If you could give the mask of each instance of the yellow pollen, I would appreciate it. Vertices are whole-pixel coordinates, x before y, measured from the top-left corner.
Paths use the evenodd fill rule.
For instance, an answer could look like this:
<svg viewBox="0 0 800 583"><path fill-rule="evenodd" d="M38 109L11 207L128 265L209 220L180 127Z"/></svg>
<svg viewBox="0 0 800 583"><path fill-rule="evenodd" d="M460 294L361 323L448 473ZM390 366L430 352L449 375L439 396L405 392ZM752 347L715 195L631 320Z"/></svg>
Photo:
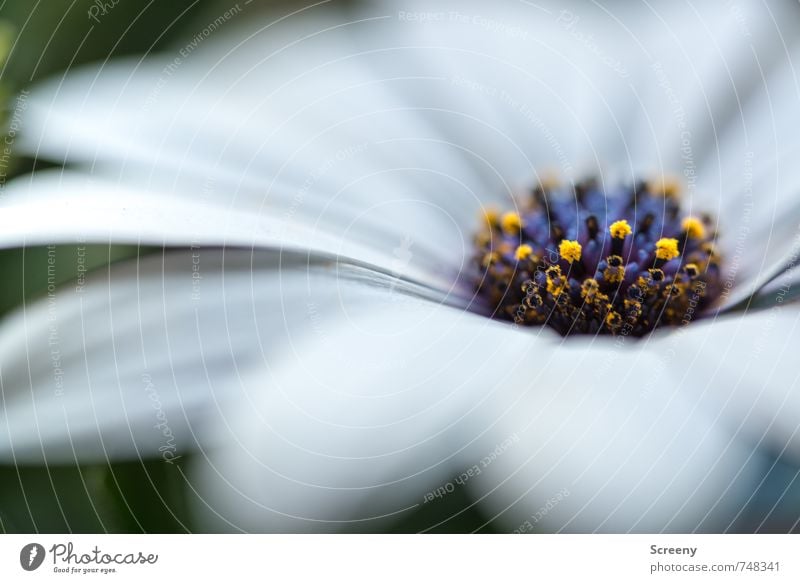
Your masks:
<svg viewBox="0 0 800 583"><path fill-rule="evenodd" d="M641 276L637 279L636 284L639 288L643 290L643 295L646 296L652 295L657 289L660 282L653 279L652 275L650 276Z"/></svg>
<svg viewBox="0 0 800 583"><path fill-rule="evenodd" d="M509 243L504 241L497 246L497 252L502 255L505 254L509 253L515 248Z"/></svg>
<svg viewBox="0 0 800 583"><path fill-rule="evenodd" d="M711 243L705 243L701 245L701 250L705 252L709 257L711 257L715 255L715 249L713 244Z"/></svg>
<svg viewBox="0 0 800 583"><path fill-rule="evenodd" d="M612 310L607 314L605 321L608 326L613 329L619 327L622 323L622 318L619 313Z"/></svg>
<svg viewBox="0 0 800 583"><path fill-rule="evenodd" d="M494 252L489 253L485 254L482 260L482 264L484 267L488 267L497 262L500 258L498 253Z"/></svg>
<svg viewBox="0 0 800 583"><path fill-rule="evenodd" d="M547 281L547 291L554 296L558 296L563 291L565 282L563 277L562 277L560 268L558 265L549 267L546 271Z"/></svg>
<svg viewBox="0 0 800 583"><path fill-rule="evenodd" d="M516 248L515 257L518 261L522 261L529 258L533 252L531 245L523 244Z"/></svg>
<svg viewBox="0 0 800 583"><path fill-rule="evenodd" d="M640 301L629 299L624 300L625 311L626 310L628 319L632 319L634 320L641 316L642 310L642 306Z"/></svg>
<svg viewBox="0 0 800 583"><path fill-rule="evenodd" d="M623 239L632 233L632 230L630 226L627 221L623 219L615 222L611 225L609 229L610 233L614 238Z"/></svg>
<svg viewBox="0 0 800 583"><path fill-rule="evenodd" d="M555 189L559 186L560 182L557 172L550 170L541 173L539 180L539 184L542 189L546 191Z"/></svg>
<svg viewBox="0 0 800 583"><path fill-rule="evenodd" d="M580 260L582 248L580 244L576 241L562 240L559 246L559 251L561 258L571 263Z"/></svg>
<svg viewBox="0 0 800 583"><path fill-rule="evenodd" d="M530 309L534 309L543 306L543 301L541 297L537 292L533 292L525 297L523 300L523 304Z"/></svg>
<svg viewBox="0 0 800 583"><path fill-rule="evenodd" d="M656 257L659 259L668 261L678 256L679 256L678 245L677 239L671 238L662 238L656 242Z"/></svg>
<svg viewBox="0 0 800 583"><path fill-rule="evenodd" d="M624 280L625 274L625 266L609 266L604 270L603 275L606 282L613 283L618 283Z"/></svg>
<svg viewBox="0 0 800 583"><path fill-rule="evenodd" d="M488 207L483 209L483 216L485 223L489 226L495 226L499 224L500 215L498 210L493 207Z"/></svg>
<svg viewBox="0 0 800 583"><path fill-rule="evenodd" d="M694 217L686 217L682 222L682 227L689 238L700 239L705 236L705 229L702 221Z"/></svg>
<svg viewBox="0 0 800 583"><path fill-rule="evenodd" d="M486 246L490 243L492 238L490 232L486 231L479 231L475 236L475 242L476 246L480 248Z"/></svg>
<svg viewBox="0 0 800 583"><path fill-rule="evenodd" d="M677 179L668 177L663 177L661 181L659 181L652 185L655 193L660 194L667 198L673 198L678 196L681 191L681 184Z"/></svg>
<svg viewBox="0 0 800 583"><path fill-rule="evenodd" d="M504 232L510 235L518 234L524 224L519 214L514 212L507 212L502 216L501 225Z"/></svg>
<svg viewBox="0 0 800 583"><path fill-rule="evenodd" d="M581 294L584 299L591 299L598 293L599 289L599 285L597 281L593 278L589 278L584 281L581 286Z"/></svg>

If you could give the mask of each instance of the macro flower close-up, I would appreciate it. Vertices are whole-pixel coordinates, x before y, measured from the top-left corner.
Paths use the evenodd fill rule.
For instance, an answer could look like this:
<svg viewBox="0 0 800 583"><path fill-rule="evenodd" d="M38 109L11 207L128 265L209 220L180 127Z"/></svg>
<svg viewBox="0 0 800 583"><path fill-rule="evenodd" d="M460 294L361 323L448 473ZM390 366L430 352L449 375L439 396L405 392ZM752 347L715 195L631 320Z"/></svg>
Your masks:
<svg viewBox="0 0 800 583"><path fill-rule="evenodd" d="M107 54L17 86L7 95L7 151L21 162L0 191L0 245L5 284L21 296L0 321L0 473L22 496L0 507L3 529L39 531L20 472L35 471L41 488L68 471L75 494L56 500L67 530L71 505L101 517L107 504L125 505L133 521L98 520L102 531L146 532L147 512L172 516L175 532L787 533L800 531L800 371L792 356L800 340L800 277L800 82L793 63L800 58L800 4L793 2L355 2L215 4L187 35L160 43L172 25L166 19L139 52ZM151 492L157 508L136 503L137 490Z"/></svg>

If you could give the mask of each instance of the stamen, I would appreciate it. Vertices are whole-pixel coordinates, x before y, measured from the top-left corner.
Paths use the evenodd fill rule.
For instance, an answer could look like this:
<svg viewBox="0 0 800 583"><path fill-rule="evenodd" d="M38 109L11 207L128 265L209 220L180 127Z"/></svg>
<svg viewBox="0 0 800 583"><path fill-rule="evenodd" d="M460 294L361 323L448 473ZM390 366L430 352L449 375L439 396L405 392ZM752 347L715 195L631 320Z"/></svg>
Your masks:
<svg viewBox="0 0 800 583"><path fill-rule="evenodd" d="M495 252L491 252L485 254L482 260L482 264L484 267L488 267L498 262L500 258L499 254Z"/></svg>
<svg viewBox="0 0 800 583"><path fill-rule="evenodd" d="M576 241L562 240L559 246L560 257L570 263L578 262L581 258L582 246Z"/></svg>
<svg viewBox="0 0 800 583"><path fill-rule="evenodd" d="M497 227L499 224L500 213L496 208L492 207L486 207L483 211L483 218L486 225L491 228L493 227Z"/></svg>
<svg viewBox="0 0 800 583"><path fill-rule="evenodd" d="M656 243L656 258L664 261L668 261L680 255L678 248L678 243L677 239L671 238L661 238Z"/></svg>
<svg viewBox="0 0 800 583"><path fill-rule="evenodd" d="M592 240L596 239L597 235L599 231L599 227L597 219L595 215L591 215L587 217L585 222L587 227L588 238Z"/></svg>
<svg viewBox="0 0 800 583"><path fill-rule="evenodd" d="M626 219L622 219L611 224L609 231L612 237L611 244L611 253L614 255L622 255L624 242L625 238L632 233L632 230Z"/></svg>
<svg viewBox="0 0 800 583"><path fill-rule="evenodd" d="M655 216L651 213L647 213L641 222L638 229L639 233L647 234L655 220Z"/></svg>
<svg viewBox="0 0 800 583"><path fill-rule="evenodd" d="M685 265L684 270L687 275L690 279L694 279L698 275L699 271L697 265L693 263L688 263L690 264Z"/></svg>
<svg viewBox="0 0 800 583"><path fill-rule="evenodd" d="M654 188L655 192L667 198L675 198L681 193L681 185L677 180L667 177L663 177L660 181L656 181Z"/></svg>
<svg viewBox="0 0 800 583"><path fill-rule="evenodd" d="M523 261L527 259L532 255L533 251L532 247L527 244L523 244L516 248L515 254L515 258L519 261Z"/></svg>
<svg viewBox="0 0 800 583"><path fill-rule="evenodd" d="M581 288L581 295L584 300L591 301L598 294L599 290L599 283L594 279L590 278L583 281Z"/></svg>
<svg viewBox="0 0 800 583"><path fill-rule="evenodd" d="M612 237L616 239L623 239L632 233L632 230L626 219L622 219L611 224L609 230Z"/></svg>
<svg viewBox="0 0 800 583"><path fill-rule="evenodd" d="M501 225L504 232L509 235L518 235L523 226L523 222L519 214L512 212L507 212L502 216Z"/></svg>
<svg viewBox="0 0 800 583"><path fill-rule="evenodd" d="M622 281L625 276L625 269L622 258L617 255L612 255L607 258L607 263L608 267L603 271L604 280L609 283L617 283Z"/></svg>
<svg viewBox="0 0 800 583"><path fill-rule="evenodd" d="M653 183L639 182L629 188L614 188L613 195L603 190L600 181L584 181L572 187L540 186L532 190L528 201L518 201L522 212L501 213L489 207L483 211L484 228L475 236L476 253L474 258L476 291L491 307L495 316L526 325L549 325L564 335L581 333L641 336L662 325L678 326L697 319L722 291L720 257L713 243L717 235L712 216L681 216L677 184L664 181Z"/></svg>
<svg viewBox="0 0 800 583"><path fill-rule="evenodd" d="M705 237L705 229L702 221L694 217L686 217L682 222L682 228L688 238L701 239Z"/></svg>

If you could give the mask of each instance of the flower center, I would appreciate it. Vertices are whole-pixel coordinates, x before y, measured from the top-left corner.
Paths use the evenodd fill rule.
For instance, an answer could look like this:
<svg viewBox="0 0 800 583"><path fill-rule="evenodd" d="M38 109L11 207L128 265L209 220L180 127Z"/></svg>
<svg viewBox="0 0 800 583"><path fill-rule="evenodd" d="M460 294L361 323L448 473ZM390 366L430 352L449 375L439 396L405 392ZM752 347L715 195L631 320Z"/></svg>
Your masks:
<svg viewBox="0 0 800 583"><path fill-rule="evenodd" d="M660 326L687 325L701 313L721 292L720 259L715 250L716 234L712 217L682 216L676 187L665 183L644 183L607 190L595 181L586 181L570 187L538 186L518 212L485 211L483 228L475 237L476 290L492 307L492 316L522 325L549 325L561 334L604 334L641 336Z"/></svg>

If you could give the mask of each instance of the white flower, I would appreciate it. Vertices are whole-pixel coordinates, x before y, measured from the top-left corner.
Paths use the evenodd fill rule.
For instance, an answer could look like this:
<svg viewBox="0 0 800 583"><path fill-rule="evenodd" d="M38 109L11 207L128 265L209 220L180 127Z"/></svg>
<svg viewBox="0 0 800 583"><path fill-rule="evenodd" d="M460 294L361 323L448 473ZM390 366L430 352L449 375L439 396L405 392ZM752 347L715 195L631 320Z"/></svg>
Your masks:
<svg viewBox="0 0 800 583"><path fill-rule="evenodd" d="M373 530L465 487L492 525L505 530L636 531L734 530L775 455L800 463L798 374L791 357L798 338L798 309L774 277L795 264L798 221L800 91L793 67L797 49L797 6L677 5L597 6L523 3L435 5L379 3L347 14L319 5L262 26L223 28L196 48L76 70L32 91L17 147L67 168L37 172L7 185L0 207L0 245L12 247L57 243L167 245L166 251L107 268L20 309L5 321L0 334L3 414L0 418L0 452L9 463L58 463L161 456L176 465L185 451L197 451L185 475L205 527L214 530ZM462 277L480 210L489 203L512 207L512 194L546 170L570 181L591 173L610 183L676 173L687 186L684 205L717 214L730 285L723 308L762 292L750 309L714 314L685 328L661 330L637 342L606 337L562 338L548 328L517 328L464 310L472 296Z"/></svg>

